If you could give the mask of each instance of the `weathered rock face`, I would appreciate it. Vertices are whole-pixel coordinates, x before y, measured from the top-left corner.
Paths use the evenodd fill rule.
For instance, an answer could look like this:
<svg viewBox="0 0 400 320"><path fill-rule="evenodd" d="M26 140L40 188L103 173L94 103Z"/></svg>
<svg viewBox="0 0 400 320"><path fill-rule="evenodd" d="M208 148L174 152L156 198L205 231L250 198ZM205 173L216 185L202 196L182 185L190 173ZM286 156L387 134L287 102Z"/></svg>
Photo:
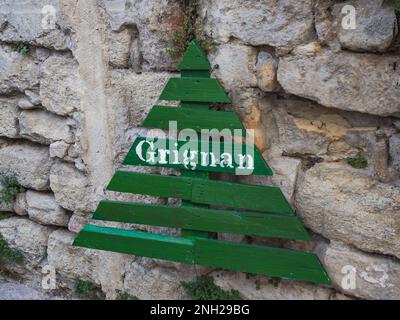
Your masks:
<svg viewBox="0 0 400 320"><path fill-rule="evenodd" d="M55 158L60 158L60 159L64 158L67 154L68 149L70 146L71 145L63 141L56 141L50 145L49 152L50 150L50 157Z"/></svg>
<svg viewBox="0 0 400 320"><path fill-rule="evenodd" d="M283 57L280 61L278 71L278 80L286 92L314 100L324 106L379 115L383 116L400 113L400 92L397 87L400 76L399 70L395 67L399 60L398 56L389 56L383 57L366 54L355 54L347 52L336 52L325 50L315 56L299 55Z"/></svg>
<svg viewBox="0 0 400 320"><path fill-rule="evenodd" d="M390 154L393 165L393 166L398 173L400 174L400 134L396 134L392 136L391 137L389 141Z"/></svg>
<svg viewBox="0 0 400 320"><path fill-rule="evenodd" d="M217 272L219 271L213 273L216 284L227 290L234 289L240 292L244 299L255 300L325 300L334 299L333 290L328 288L318 287L303 283L299 283L282 280L274 283L270 278L257 276L249 278L244 274L228 272Z"/></svg>
<svg viewBox="0 0 400 320"><path fill-rule="evenodd" d="M19 111L18 106L16 100L0 99L0 136L11 138L15 138L18 137L18 121Z"/></svg>
<svg viewBox="0 0 400 320"><path fill-rule="evenodd" d="M178 300L185 298L185 294L179 282L194 276L189 272L179 272L172 268L159 268L154 262L149 259L144 258L140 258L131 262L127 269L124 282L124 290L137 297L142 300L147 299ZM137 277L141 277L141 281L137 281Z"/></svg>
<svg viewBox="0 0 400 320"><path fill-rule="evenodd" d="M22 55L15 51L9 46L0 45L0 50L0 94L9 94L15 92L22 92L37 85L38 85L39 68L38 66L31 57Z"/></svg>
<svg viewBox="0 0 400 320"><path fill-rule="evenodd" d="M74 279L78 277L84 280L88 280L101 285L103 291L111 298L115 297L115 290L123 287L123 276L127 259L125 256L119 254L85 249L71 246L76 235L64 230L56 230L49 236L47 255L48 253L48 263L56 268L57 273L67 278Z"/></svg>
<svg viewBox="0 0 400 320"><path fill-rule="evenodd" d="M26 200L26 193L20 193L16 195L15 204L14 202L13 212L14 212L19 215L22 216L28 215L28 206Z"/></svg>
<svg viewBox="0 0 400 320"><path fill-rule="evenodd" d="M44 225L67 226L69 221L69 216L64 209L60 207L57 203L53 194L47 193L42 193L33 191L29 191L26 193L27 211L30 219Z"/></svg>
<svg viewBox="0 0 400 320"><path fill-rule="evenodd" d="M400 257L399 224L400 190L396 187L374 181L363 173L345 164L325 163L320 163L305 172L298 180L296 199L296 207L306 226L328 238L342 241L355 246L363 250L388 254Z"/></svg>
<svg viewBox="0 0 400 320"><path fill-rule="evenodd" d="M67 163L57 162L52 166L50 176L50 189L54 192L56 200L62 207L73 212L76 211L90 212L95 210L96 206L96 201L93 197L92 193L93 191L89 186L89 182L86 176L72 165Z"/></svg>
<svg viewBox="0 0 400 320"><path fill-rule="evenodd" d="M158 70L168 70L173 69L176 64L168 55L167 50L168 35L172 35L174 32L182 30L183 24L183 14L178 0L165 0L161 1L153 0L150 1L146 0L126 0L122 1L102 0L102 5L109 17L110 23L113 30L118 30L123 26L129 25L134 26L138 31L140 35L139 42L141 65L143 71Z"/></svg>
<svg viewBox="0 0 400 320"><path fill-rule="evenodd" d="M67 39L63 31L58 28L56 23L60 24L60 5L61 1L57 0L51 0L27 1L21 2L10 0L3 0L0 4L0 14L2 14L4 26L0 31L0 40L5 42L24 43L52 48L58 50L63 50L67 49Z"/></svg>
<svg viewBox="0 0 400 320"><path fill-rule="evenodd" d="M218 41L227 42L231 38L237 38L252 45L267 45L275 47L292 47L312 37L313 31L312 1L308 0L295 1L291 0L286 0L278 2L264 1L251 2L244 0L237 0L233 1L229 0L214 1L210 0L201 0L202 14L205 20L206 27Z"/></svg>
<svg viewBox="0 0 400 320"><path fill-rule="evenodd" d="M46 254L47 242L51 229L45 227L26 219L20 218L10 218L8 219L0 220L0 233L11 248L20 250L23 255L25 260L24 262L29 266L35 267L44 259Z"/></svg>
<svg viewBox="0 0 400 320"><path fill-rule="evenodd" d="M161 92L169 78L173 77L173 74L165 73L144 73L140 75L130 71L125 71L120 70L112 72L112 84L115 91L113 93L113 102L118 112L124 112L123 117L128 117L129 128L134 127L140 127L143 121L152 107L156 103ZM127 116L126 108L128 108L128 114Z"/></svg>
<svg viewBox="0 0 400 320"><path fill-rule="evenodd" d="M47 190L49 186L49 174L51 165L48 148L39 146L26 142L20 142L9 145L7 144L4 145L0 145L0 174L9 175L14 175L22 186L37 190Z"/></svg>
<svg viewBox="0 0 400 320"><path fill-rule="evenodd" d="M368 0L362 0L360 1L347 1L333 6L334 25L337 31L338 39L342 48L362 52L385 52L392 44L397 34L398 29L394 7L386 6L382 6L382 1ZM344 17L342 10L345 5L350 5L355 8L356 18L356 27L353 29L348 28L346 29L342 27L342 20Z"/></svg>
<svg viewBox="0 0 400 320"><path fill-rule="evenodd" d="M219 65L215 72L215 76L220 79L225 89L230 90L233 88L242 87L253 87L257 86L257 80L255 75L256 55L256 50L252 47L235 44L220 45L218 50L211 59L212 65Z"/></svg>
<svg viewBox="0 0 400 320"><path fill-rule="evenodd" d="M78 109L79 111L80 103L80 95L83 85L80 79L77 65L73 59L63 56L52 56L43 63L41 67L40 94L43 106L49 111L61 115L67 115Z"/></svg>
<svg viewBox="0 0 400 320"><path fill-rule="evenodd" d="M348 246L341 242L333 241L323 250L322 261L326 267L335 287L345 293L365 299L397 299L400 295L399 282L400 284L400 264L398 260L388 257L365 253Z"/></svg>
<svg viewBox="0 0 400 320"><path fill-rule="evenodd" d="M73 142L72 132L67 119L45 111L23 111L19 117L20 133L21 136L30 140L44 144L50 144L56 141L63 141L69 143Z"/></svg>

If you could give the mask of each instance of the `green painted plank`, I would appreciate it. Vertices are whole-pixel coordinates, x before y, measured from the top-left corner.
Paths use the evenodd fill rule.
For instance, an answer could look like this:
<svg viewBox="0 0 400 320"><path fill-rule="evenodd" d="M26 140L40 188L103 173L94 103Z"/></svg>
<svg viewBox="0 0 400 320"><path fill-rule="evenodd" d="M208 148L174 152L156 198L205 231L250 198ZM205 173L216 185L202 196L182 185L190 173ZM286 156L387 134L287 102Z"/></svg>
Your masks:
<svg viewBox="0 0 400 320"><path fill-rule="evenodd" d="M319 284L331 284L330 280L319 260L314 254L285 249L275 248L198 238L195 237L191 239L151 234L137 231L126 230L86 225L74 241L75 246L116 252L185 263L205 265L211 267L279 277L296 280L307 281Z"/></svg>
<svg viewBox="0 0 400 320"><path fill-rule="evenodd" d="M171 78L164 89L160 96L160 100L184 101L189 102L229 103L230 101L229 97L225 94L224 89L216 79L198 78L191 78Z"/></svg>
<svg viewBox="0 0 400 320"><path fill-rule="evenodd" d="M191 171L221 172L242 175L257 175L272 176L272 171L258 150L254 145L238 144L226 144L221 142L197 141L192 142L161 139L148 139L145 137L137 137L134 142L124 161L125 165L155 166L160 167L165 167ZM252 150L253 154L248 151Z"/></svg>
<svg viewBox="0 0 400 320"><path fill-rule="evenodd" d="M142 194L153 196L178 198L201 204L206 204L225 207L267 212L287 214L294 215L293 210L280 189L276 187L268 186L251 185L211 180L204 180L196 178L136 173L124 171L117 171L113 177L107 189L111 191Z"/></svg>
<svg viewBox="0 0 400 320"><path fill-rule="evenodd" d="M136 255L149 257L185 263L193 263L193 241L183 238L157 235L144 232L111 228L90 225L86 225L81 231L75 239L73 245L83 247L109 251Z"/></svg>
<svg viewBox="0 0 400 320"><path fill-rule="evenodd" d="M331 285L330 279L316 255L310 253L278 248L269 247L219 241L204 239L195 239L195 257L194 259L197 264L205 265L210 267L226 269L278 277L301 281L308 281L313 283Z"/></svg>
<svg viewBox="0 0 400 320"><path fill-rule="evenodd" d="M241 130L240 136L245 136L246 134L245 128L237 115L233 112L216 111L206 110L200 110L193 108L180 108L176 107L154 106L144 121L142 125L144 127L150 128L169 129L169 121L177 121L177 130L188 129L192 129L199 133L203 129L207 130L215 129L220 131L226 129L230 130L234 134L235 134L234 130Z"/></svg>
<svg viewBox="0 0 400 320"><path fill-rule="evenodd" d="M200 44L196 40L192 40L189 45L181 61L178 66L178 70L182 71L183 70L207 70L207 71L211 70L211 66Z"/></svg>
<svg viewBox="0 0 400 320"><path fill-rule="evenodd" d="M181 229L181 236L184 237L194 237L192 236L203 238L208 238L212 237L212 233L209 231L213 231L211 230L206 230L202 231L194 228L187 229L189 228L185 228ZM207 172L195 171L196 172L190 171L182 171L181 174L182 177L186 177L190 178L192 177L200 179L207 180L209 179L209 173ZM205 209L209 207L207 204L195 204L191 202L186 200L182 200L181 207L181 208L185 209L186 208L192 209L193 208L203 208Z"/></svg>
<svg viewBox="0 0 400 320"><path fill-rule="evenodd" d="M203 231L231 233L297 240L311 240L311 238L298 217L285 215L256 213L209 209L195 206L184 206L178 207L135 203L131 203L116 201L105 200L100 202L93 216L93 219L100 220L158 226L189 229Z"/></svg>

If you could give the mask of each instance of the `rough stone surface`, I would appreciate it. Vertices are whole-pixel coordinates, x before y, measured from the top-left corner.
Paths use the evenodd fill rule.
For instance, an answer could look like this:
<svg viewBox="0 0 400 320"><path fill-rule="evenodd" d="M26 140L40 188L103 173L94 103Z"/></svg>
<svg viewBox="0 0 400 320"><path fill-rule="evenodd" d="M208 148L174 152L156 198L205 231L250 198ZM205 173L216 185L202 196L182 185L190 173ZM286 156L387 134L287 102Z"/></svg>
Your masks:
<svg viewBox="0 0 400 320"><path fill-rule="evenodd" d="M0 145L0 174L17 176L16 177L19 183L24 187L39 190L44 190L48 189L49 183L49 175L51 163L50 162L48 148L39 146L26 142L19 142L11 145L6 144L4 145Z"/></svg>
<svg viewBox="0 0 400 320"><path fill-rule="evenodd" d="M31 57L20 54L8 46L0 45L0 94L9 94L15 92L20 92L38 85L39 67L33 60Z"/></svg>
<svg viewBox="0 0 400 320"><path fill-rule="evenodd" d="M367 54L355 54L347 52L335 52L324 49L320 54L313 56L298 55L285 57L280 60L278 71L278 80L286 92L314 100L323 105L329 107L380 115L400 114L400 93L398 89L399 75L399 69L394 67L399 58L395 56L387 56L383 57Z"/></svg>
<svg viewBox="0 0 400 320"><path fill-rule="evenodd" d="M25 192L23 193L18 193L16 196L16 197L13 209L14 212L19 215L22 216L28 215L28 208L26 200L26 194Z"/></svg>
<svg viewBox="0 0 400 320"><path fill-rule="evenodd" d="M67 278L72 279L78 277L83 280L91 281L96 284L100 284L104 292L110 297L115 297L115 290L123 286L123 276L127 257L119 254L85 249L71 246L76 235L64 230L57 230L50 234L48 245L48 260L49 264L54 266L59 274Z"/></svg>
<svg viewBox="0 0 400 320"><path fill-rule="evenodd" d="M3 0L0 4L0 13L4 16L6 25L0 32L0 40L5 42L24 43L29 43L33 45L49 47L58 50L63 50L67 48L67 40L63 31L58 28L56 24L60 22L60 3L63 1L55 0L51 0L27 1L21 2L10 0ZM54 18L54 24L45 22L47 21L51 22Z"/></svg>
<svg viewBox="0 0 400 320"><path fill-rule="evenodd" d="M394 258L365 253L348 246L341 242L336 241L332 241L330 245L325 248L322 257L322 261L326 267L335 287L341 291L350 295L365 299L374 299L385 300L389 299L396 300L400 297L400 261ZM355 277L354 287L351 286L351 280L347 279L352 276Z"/></svg>
<svg viewBox="0 0 400 320"><path fill-rule="evenodd" d="M67 119L45 111L23 111L19 117L20 133L21 136L30 140L44 144L50 144L56 141L63 141L69 143L73 141L72 132Z"/></svg>
<svg viewBox="0 0 400 320"><path fill-rule="evenodd" d="M17 104L15 100L0 99L0 136L11 138L15 138L18 137L18 120L19 112Z"/></svg>
<svg viewBox="0 0 400 320"><path fill-rule="evenodd" d="M158 267L154 261L146 258L140 258L131 262L126 271L124 282L124 290L137 297L142 300L149 299L174 300L180 300L186 298L184 291L180 284L180 281L184 281L191 280L194 276L193 272L190 272L190 269L185 271L182 270L178 271L174 268L166 268ZM137 281L137 277L141 277L141 281Z"/></svg>
<svg viewBox="0 0 400 320"><path fill-rule="evenodd" d="M301 164L301 160L293 158L287 157L281 157L277 158L274 158L268 161L268 163L275 174L271 178L273 184L280 188L285 195L288 200L291 200L294 194L298 174Z"/></svg>
<svg viewBox="0 0 400 320"><path fill-rule="evenodd" d="M261 51L257 57L256 70L256 74L258 87L262 90L266 92L271 92L277 89L278 85L277 80L277 62L270 53L265 51Z"/></svg>
<svg viewBox="0 0 400 320"><path fill-rule="evenodd" d="M212 65L218 65L218 67L215 71L215 77L220 79L225 89L229 90L233 88L242 87L253 87L257 86L257 80L255 74L256 54L256 50L252 47L235 44L228 44L226 45L222 45L218 47L218 51L210 59Z"/></svg>
<svg viewBox="0 0 400 320"><path fill-rule="evenodd" d="M56 141L50 145L49 151L50 153L50 157L55 158L59 158L61 159L65 157L69 148L70 144L68 144L63 141Z"/></svg>
<svg viewBox="0 0 400 320"><path fill-rule="evenodd" d="M303 0L299 1L287 0L277 2L265 0L255 2L251 2L244 0L223 0L219 1L205 0L201 0L202 14L205 20L207 30L212 31L213 36L218 40L222 42L226 42L231 38L237 38L252 45L267 45L277 47L291 47L308 39L313 36L313 25L312 4L312 0Z"/></svg>
<svg viewBox="0 0 400 320"><path fill-rule="evenodd" d="M393 186L374 181L358 169L354 169L346 164L334 163L320 163L305 172L298 179L296 199L296 207L306 226L327 238L338 240L351 244L363 250L388 254L400 257L399 234L399 224L400 190Z"/></svg>
<svg viewBox="0 0 400 320"><path fill-rule="evenodd" d="M281 280L275 283L268 277L262 277L258 276L246 277L246 275L241 273L225 272L216 271L212 273L215 279L215 283L224 289L229 290L233 289L238 290L244 299L255 300L327 300L333 298L333 290L331 289L304 283L299 283Z"/></svg>
<svg viewBox="0 0 400 320"><path fill-rule="evenodd" d="M126 28L118 32L111 32L108 36L108 41L110 65L115 68L128 68L130 60L131 54L131 49L133 41L134 36L134 31L130 28Z"/></svg>
<svg viewBox="0 0 400 320"><path fill-rule="evenodd" d="M90 212L95 210L96 206L96 202L92 194L93 190L89 186L88 180L86 176L72 165L64 162L57 162L52 166L50 176L50 188L54 193L57 202L64 208L71 211L77 211Z"/></svg>
<svg viewBox="0 0 400 320"><path fill-rule="evenodd" d="M51 229L40 225L27 219L21 218L10 218L8 219L0 220L0 234L6 241L10 247L18 250L24 255L24 262L27 266L36 267L45 257L48 238L51 231Z"/></svg>
<svg viewBox="0 0 400 320"><path fill-rule="evenodd" d="M143 71L158 70L170 70L176 65L175 61L171 59L167 52L167 46L168 38L176 31L182 30L183 26L183 15L179 1L173 0L165 0L161 1L155 0L128 0L124 1L102 0L102 4L105 9L110 21L113 30L119 30L124 26L130 25L137 29L140 35L139 40L140 55L142 60L141 67Z"/></svg>
<svg viewBox="0 0 400 320"><path fill-rule="evenodd" d="M114 90L114 106L124 112L126 118L128 115L129 127L140 127L143 121L154 104L156 104L164 86L173 75L168 73L144 73L140 75L130 71L125 71L119 70L113 72L112 81ZM126 108L128 108L128 114L126 114Z"/></svg>
<svg viewBox="0 0 400 320"><path fill-rule="evenodd" d="M389 141L389 145L390 155L393 166L398 173L400 174L400 134L396 134L392 136Z"/></svg>
<svg viewBox="0 0 400 320"><path fill-rule="evenodd" d="M69 216L64 209L60 207L57 203L53 194L49 193L42 193L34 191L28 191L26 194L26 199L28 208L27 209L29 217L32 220L45 225L64 226L64 227L68 226Z"/></svg>
<svg viewBox="0 0 400 320"><path fill-rule="evenodd" d="M0 300L43 300L45 299L44 295L40 292L33 289L27 286L22 284L8 283L0 283Z"/></svg>
<svg viewBox="0 0 400 320"><path fill-rule="evenodd" d="M335 21L339 42L344 49L363 52L385 52L392 44L398 30L396 17L394 8L390 6L382 6L382 1L370 0L359 0L357 1L347 1L333 6L333 14ZM340 25L344 16L341 12L345 4L355 7L356 17L356 28L352 29L345 29Z"/></svg>
<svg viewBox="0 0 400 320"><path fill-rule="evenodd" d="M42 104L49 111L61 115L67 115L78 109L79 111L80 103L80 97L82 86L78 71L78 67L72 58L61 56L51 56L41 66L40 93Z"/></svg>

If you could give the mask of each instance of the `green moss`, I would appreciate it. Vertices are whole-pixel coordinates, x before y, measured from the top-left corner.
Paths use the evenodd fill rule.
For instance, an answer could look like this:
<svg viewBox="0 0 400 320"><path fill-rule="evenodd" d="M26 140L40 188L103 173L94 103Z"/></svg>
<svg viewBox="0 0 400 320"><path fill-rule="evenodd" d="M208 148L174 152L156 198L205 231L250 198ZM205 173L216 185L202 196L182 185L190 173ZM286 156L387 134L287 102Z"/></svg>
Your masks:
<svg viewBox="0 0 400 320"><path fill-rule="evenodd" d="M6 219L10 217L10 215L8 213L4 212L0 212L0 220Z"/></svg>
<svg viewBox="0 0 400 320"><path fill-rule="evenodd" d="M203 276L205 275L196 277L192 282L180 282L185 291L192 299L197 300L241 300L242 298L238 291L234 290L227 291L216 285L212 276Z"/></svg>
<svg viewBox="0 0 400 320"><path fill-rule="evenodd" d="M400 10L400 0L385 0L384 3L390 5L394 7L395 9Z"/></svg>
<svg viewBox="0 0 400 320"><path fill-rule="evenodd" d="M355 157L347 157L345 160L346 162L354 168L358 169L362 169L367 167L368 163L367 159L364 156L360 151Z"/></svg>
<svg viewBox="0 0 400 320"><path fill-rule="evenodd" d="M125 291L116 289L116 293L117 295L116 300L139 300L139 298L135 296L131 295Z"/></svg>
<svg viewBox="0 0 400 320"><path fill-rule="evenodd" d="M22 55L25 55L29 54L31 49L29 44L21 43L20 43L15 46L15 50Z"/></svg>
<svg viewBox="0 0 400 320"><path fill-rule="evenodd" d="M267 281L275 287L278 287L281 281L281 279L277 277L272 277Z"/></svg>
<svg viewBox="0 0 400 320"><path fill-rule="evenodd" d="M75 293L79 298L84 299L92 299L101 300L105 299L104 295L98 287L93 283L89 281L85 281L78 278L76 278L74 283Z"/></svg>
<svg viewBox="0 0 400 320"><path fill-rule="evenodd" d="M2 263L6 262L7 263L11 263L22 264L23 262L23 256L22 254L19 250L11 248L9 246L5 239L0 234L0 262Z"/></svg>
<svg viewBox="0 0 400 320"><path fill-rule="evenodd" d="M4 177L0 177L0 183L1 187L0 194L0 203L4 203L8 204L12 202L17 194L25 191L25 189L19 185L17 180L16 177L12 176L2 176Z"/></svg>
<svg viewBox="0 0 400 320"><path fill-rule="evenodd" d="M203 49L207 52L213 51L215 49L216 45L210 36L205 31L203 26L199 22L198 16L199 0L181 0L183 9L183 26L182 31L175 31L168 39L168 44L167 51L171 58L177 60L181 58L183 54L186 50L190 42L195 39L199 42Z"/></svg>

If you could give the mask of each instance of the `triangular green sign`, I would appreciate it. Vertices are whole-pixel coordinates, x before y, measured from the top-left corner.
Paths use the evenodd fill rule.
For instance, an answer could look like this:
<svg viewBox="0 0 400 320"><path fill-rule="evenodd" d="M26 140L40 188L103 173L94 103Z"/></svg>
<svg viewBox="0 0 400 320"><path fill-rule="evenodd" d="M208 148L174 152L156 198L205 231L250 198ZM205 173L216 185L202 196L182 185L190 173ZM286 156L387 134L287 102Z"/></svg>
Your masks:
<svg viewBox="0 0 400 320"><path fill-rule="evenodd" d="M74 241L74 245L78 246L186 263L226 269L323 284L331 284L330 279L316 255L310 253L270 247L216 240L214 234L220 232L298 240L311 240L310 236L279 188L272 186L249 185L209 179L209 172L221 172L237 174L273 175L271 170L255 146L238 142L237 138L243 138L241 121L234 113L208 110L210 103L229 103L229 98L218 81L210 78L210 65L204 53L196 41L192 41L179 66L181 77L170 79L160 97L164 100L181 100L180 107L154 106L142 125L149 128L170 129L171 121L180 133L188 131L196 133L214 129L230 132L234 142L230 143L225 134L222 143L211 134L193 142L181 137L137 137L123 164L150 166L169 167L181 170L181 176L174 176L136 173L118 170L106 189L112 191L182 199L181 206L154 205L116 201L101 201L93 216L95 220L112 221L182 229L181 237L174 237L129 230L88 225L83 228Z"/></svg>

